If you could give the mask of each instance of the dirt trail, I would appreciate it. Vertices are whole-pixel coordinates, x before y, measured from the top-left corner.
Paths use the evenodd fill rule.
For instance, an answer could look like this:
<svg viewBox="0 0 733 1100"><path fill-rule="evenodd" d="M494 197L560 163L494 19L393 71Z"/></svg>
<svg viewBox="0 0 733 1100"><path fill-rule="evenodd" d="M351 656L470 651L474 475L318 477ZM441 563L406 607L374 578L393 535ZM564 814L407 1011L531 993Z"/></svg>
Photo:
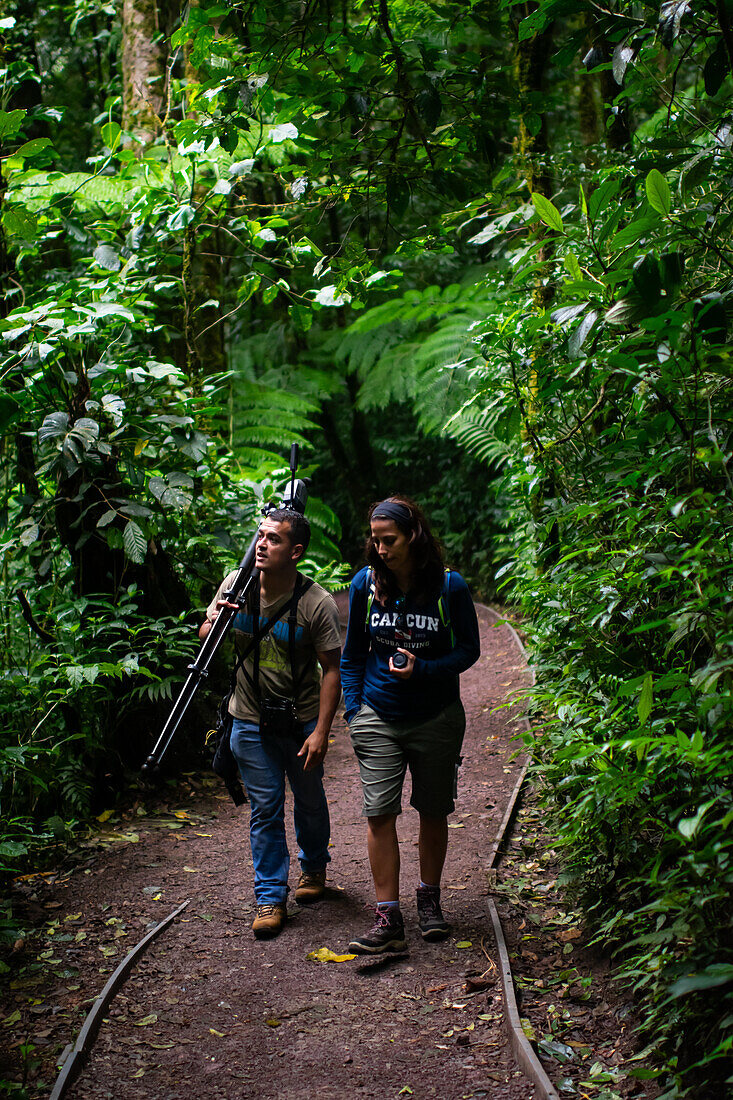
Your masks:
<svg viewBox="0 0 733 1100"><path fill-rule="evenodd" d="M371 921L372 888L366 853L357 768L343 721L337 721L326 765L326 784L333 820L328 897L309 908L289 904L290 919L282 935L270 942L255 941L250 930L253 909L252 874L247 837L247 807L237 811L223 794L183 806L196 825L174 832L141 828L139 841L107 851L57 889L59 929L80 910L99 932L82 943L58 943L57 955L79 970L79 998L95 996L113 967L151 924L191 897L184 917L155 942L112 1004L89 1061L70 1093L77 1100L154 1100L317 1097L413 1098L526 1100L534 1095L532 1087L516 1070L504 1038L501 1000L493 968L494 948L486 912L486 856L520 766L512 711L494 710L524 686L526 674L507 627L493 627L488 613L479 607L483 657L461 680L468 725L444 882L443 904L453 923L452 938L441 944L425 945L417 932L414 893L417 877L417 815L409 806L409 785L398 827L402 851L402 896L409 952L385 959L318 963L306 955L325 946L340 955L353 933L364 930ZM107 966L101 941L105 931L117 954ZM464 989L470 976L486 975L477 992ZM291 852L295 852L290 799L287 806ZM78 1027L70 1023L65 1038L72 1042ZM292 859L291 884L297 879L297 860Z"/></svg>

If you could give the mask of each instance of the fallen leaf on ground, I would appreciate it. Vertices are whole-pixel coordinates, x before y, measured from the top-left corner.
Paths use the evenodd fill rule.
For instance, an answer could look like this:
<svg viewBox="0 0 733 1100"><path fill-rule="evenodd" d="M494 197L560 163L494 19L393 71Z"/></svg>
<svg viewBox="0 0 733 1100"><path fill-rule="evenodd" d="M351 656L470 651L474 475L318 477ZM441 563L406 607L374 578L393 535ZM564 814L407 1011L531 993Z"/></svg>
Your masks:
<svg viewBox="0 0 733 1100"><path fill-rule="evenodd" d="M471 941L463 940L456 943L456 947L462 949L469 948L473 946Z"/></svg>
<svg viewBox="0 0 733 1100"><path fill-rule="evenodd" d="M184 866L183 869L184 872L193 873L198 873L198 869L193 868L189 866Z"/></svg>
<svg viewBox="0 0 733 1100"><path fill-rule="evenodd" d="M135 1022L135 1026L142 1027L157 1022L158 1016L154 1013L153 1013L146 1016L140 1020Z"/></svg>
<svg viewBox="0 0 733 1100"><path fill-rule="evenodd" d="M265 1020L266 1025L272 1028L276 1028L281 1025L281 1021L276 1018L272 1017Z"/></svg>
<svg viewBox="0 0 733 1100"><path fill-rule="evenodd" d="M213 1028L209 1028L209 1032L214 1035L221 1038L225 1037L223 1033ZM269 1020L268 1023L270 1022Z"/></svg>
<svg viewBox="0 0 733 1100"><path fill-rule="evenodd" d="M101 823L103 823L110 819L113 815L114 811L112 810L107 810L97 816L97 820Z"/></svg>
<svg viewBox="0 0 733 1100"><path fill-rule="evenodd" d="M556 932L556 938L565 944L570 941L579 939L582 934L580 929L576 928L569 928Z"/></svg>
<svg viewBox="0 0 733 1100"><path fill-rule="evenodd" d="M484 978L468 978L465 983L464 988L465 992L475 992L482 991L493 985L493 981L488 980Z"/></svg>
<svg viewBox="0 0 733 1100"><path fill-rule="evenodd" d="M336 954L328 948L324 947L307 953L306 958L314 961L333 962L343 962L353 960L357 956L353 954Z"/></svg>
<svg viewBox="0 0 733 1100"><path fill-rule="evenodd" d="M536 1042L536 1033L529 1019L527 1018L521 1018L520 1021L522 1029L527 1039L531 1042Z"/></svg>

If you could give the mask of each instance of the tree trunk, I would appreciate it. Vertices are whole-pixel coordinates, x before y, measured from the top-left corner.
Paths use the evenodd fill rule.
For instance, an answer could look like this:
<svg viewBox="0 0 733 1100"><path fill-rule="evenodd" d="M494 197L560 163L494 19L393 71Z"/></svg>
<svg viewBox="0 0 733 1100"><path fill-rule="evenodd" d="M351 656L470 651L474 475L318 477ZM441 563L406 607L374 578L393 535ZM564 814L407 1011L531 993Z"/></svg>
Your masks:
<svg viewBox="0 0 733 1100"><path fill-rule="evenodd" d="M143 147L151 143L160 132L167 88L166 71L168 52L168 42L164 3L159 4L156 0L123 0L122 23L122 125Z"/></svg>

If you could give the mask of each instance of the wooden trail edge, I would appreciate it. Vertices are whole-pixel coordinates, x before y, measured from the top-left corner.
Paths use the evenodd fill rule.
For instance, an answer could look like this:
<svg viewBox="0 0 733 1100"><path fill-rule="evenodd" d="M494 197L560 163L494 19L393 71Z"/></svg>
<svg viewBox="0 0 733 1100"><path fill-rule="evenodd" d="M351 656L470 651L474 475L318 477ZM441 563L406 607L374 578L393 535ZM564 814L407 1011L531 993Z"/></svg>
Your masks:
<svg viewBox="0 0 733 1100"><path fill-rule="evenodd" d="M505 1024L513 1054L519 1068L534 1084L541 1100L560 1100L521 1024L507 946L498 912L493 898L489 898L488 907L499 957L499 969L503 992L505 1012ZM520 770L517 782L512 792L499 830L489 849L487 870L490 886L496 882L497 867L501 850L514 818L519 798L525 782L529 759ZM501 622L508 627L520 656L525 657L524 646L515 629L491 608L486 607L487 614L497 623ZM527 731L530 727L527 717L520 719L520 725ZM534 685L534 674L530 667L530 674Z"/></svg>
<svg viewBox="0 0 733 1100"><path fill-rule="evenodd" d="M161 934L190 903L189 898L146 934L121 962L106 983L87 1016L75 1043L62 1058L63 1065L49 1100L60 1100L75 1080L85 1063L100 1028L105 1011L135 963L151 942Z"/></svg>

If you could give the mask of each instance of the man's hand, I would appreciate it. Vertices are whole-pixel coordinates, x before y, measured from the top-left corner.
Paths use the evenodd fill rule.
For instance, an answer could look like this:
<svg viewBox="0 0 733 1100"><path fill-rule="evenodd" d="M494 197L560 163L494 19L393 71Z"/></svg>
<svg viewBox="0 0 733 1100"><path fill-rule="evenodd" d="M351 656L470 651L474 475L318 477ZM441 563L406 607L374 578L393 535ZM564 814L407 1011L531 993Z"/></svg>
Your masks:
<svg viewBox="0 0 733 1100"><path fill-rule="evenodd" d="M415 661L415 655L404 649L398 647L397 652L404 654L407 658L407 665L403 668L394 668L392 657L390 657L389 670L394 677L402 680L406 680L410 678L413 672Z"/></svg>
<svg viewBox="0 0 733 1100"><path fill-rule="evenodd" d="M304 766L304 771L309 771L319 766L324 760L328 747L328 737L327 733L322 733L316 728L306 739L297 755L300 757L305 757Z"/></svg>
<svg viewBox="0 0 733 1100"><path fill-rule="evenodd" d="M202 641L208 634L221 609L225 607L235 610L240 610L240 605L226 600L222 599L217 601L215 609L211 617L206 619L199 629L199 637Z"/></svg>

